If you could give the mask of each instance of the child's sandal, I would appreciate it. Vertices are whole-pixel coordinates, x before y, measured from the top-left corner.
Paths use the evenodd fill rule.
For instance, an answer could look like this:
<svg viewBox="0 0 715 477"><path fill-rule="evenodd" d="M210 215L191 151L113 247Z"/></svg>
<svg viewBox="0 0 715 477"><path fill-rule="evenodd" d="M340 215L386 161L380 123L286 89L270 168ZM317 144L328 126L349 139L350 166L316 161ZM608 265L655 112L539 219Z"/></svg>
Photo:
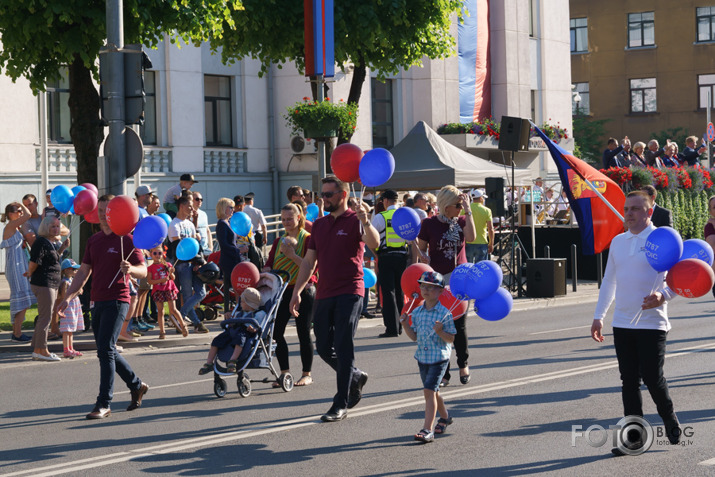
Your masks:
<svg viewBox="0 0 715 477"><path fill-rule="evenodd" d="M427 429L421 429L414 437L415 440L427 443L434 441L434 433L431 431Z"/></svg>
<svg viewBox="0 0 715 477"><path fill-rule="evenodd" d="M236 373L237 371L237 360L229 360L227 363L227 372L230 373Z"/></svg>
<svg viewBox="0 0 715 477"><path fill-rule="evenodd" d="M453 419L450 417L446 418L448 419L440 418L439 417L438 422L434 430L434 434L444 434L448 425L450 425L453 423Z"/></svg>
<svg viewBox="0 0 715 477"><path fill-rule="evenodd" d="M207 363L205 363L200 369L198 373L200 375L204 375L212 371L213 370L213 366L211 364Z"/></svg>
<svg viewBox="0 0 715 477"><path fill-rule="evenodd" d="M159 337L159 339L163 339L161 340L165 339L165 334L164 332L160 332Z"/></svg>

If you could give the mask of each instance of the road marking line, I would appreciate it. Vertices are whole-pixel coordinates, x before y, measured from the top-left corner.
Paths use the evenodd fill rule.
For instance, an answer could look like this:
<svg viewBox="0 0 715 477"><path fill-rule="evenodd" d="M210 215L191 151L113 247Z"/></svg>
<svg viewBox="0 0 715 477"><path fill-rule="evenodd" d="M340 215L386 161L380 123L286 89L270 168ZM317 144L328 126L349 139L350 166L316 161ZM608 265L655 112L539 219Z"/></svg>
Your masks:
<svg viewBox="0 0 715 477"><path fill-rule="evenodd" d="M589 328L592 326L590 325L586 325L584 326L573 327L567 328L554 330L550 330L538 332L531 333L528 335L538 335L543 334L560 332L564 331L568 331L578 329Z"/></svg>
<svg viewBox="0 0 715 477"><path fill-rule="evenodd" d="M119 452L107 455L102 458L95 457L14 472L2 475L7 477L14 476L31 475L39 477L73 473L137 459L232 441L240 440L278 432L284 432L299 428L321 424L318 416L305 416L286 421L228 433L221 436L206 436L175 441L133 451ZM564 370L540 374L472 387L467 389L442 392L445 398L456 398L558 379L618 367L617 360L613 360L595 364L577 367ZM350 416L359 417L423 404L425 400L421 397L406 398L387 403L366 406L357 411L350 411ZM669 358L678 357L709 349L715 349L715 342L681 349L665 356ZM703 465L715 465L715 458L699 463ZM202 380L189 382L187 384L203 382ZM170 387L174 385L165 385L156 388Z"/></svg>

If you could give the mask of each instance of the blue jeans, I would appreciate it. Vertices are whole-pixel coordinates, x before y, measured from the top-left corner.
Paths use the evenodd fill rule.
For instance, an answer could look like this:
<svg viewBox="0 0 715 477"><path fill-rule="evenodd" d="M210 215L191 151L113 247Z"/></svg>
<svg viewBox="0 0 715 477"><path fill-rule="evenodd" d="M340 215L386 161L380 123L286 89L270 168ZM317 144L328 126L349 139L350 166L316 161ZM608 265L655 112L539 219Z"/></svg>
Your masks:
<svg viewBox="0 0 715 477"><path fill-rule="evenodd" d="M201 323L194 309L206 296L206 292L204 288L203 283L193 272L193 265L189 262L182 262L177 264L176 269L176 275L183 300L183 305L180 310L181 314L188 317L195 326Z"/></svg>
<svg viewBox="0 0 715 477"><path fill-rule="evenodd" d="M440 362L427 364L418 361L418 365L424 389L430 390L435 392L439 392L439 386L449 365L449 360L445 360Z"/></svg>
<svg viewBox="0 0 715 477"><path fill-rule="evenodd" d="M472 263L476 263L485 260L489 259L488 248L488 244L471 244L467 243L466 246L466 257L468 262Z"/></svg>
<svg viewBox="0 0 715 477"><path fill-rule="evenodd" d="M361 375L361 371L355 367L354 342L354 336L357 328L363 297L351 294L346 294L315 301L313 324L313 330L315 335L317 352L324 361L336 371L337 379L337 392L332 403L335 408L346 409L349 391L352 384L358 380Z"/></svg>
<svg viewBox="0 0 715 477"><path fill-rule="evenodd" d="M92 312L92 328L95 340L100 367L100 380L99 393L96 403L99 407L108 408L113 397L114 376L116 372L127 385L130 390L140 389L141 382L128 363L116 349L116 342L129 308L129 303L116 300L96 302Z"/></svg>

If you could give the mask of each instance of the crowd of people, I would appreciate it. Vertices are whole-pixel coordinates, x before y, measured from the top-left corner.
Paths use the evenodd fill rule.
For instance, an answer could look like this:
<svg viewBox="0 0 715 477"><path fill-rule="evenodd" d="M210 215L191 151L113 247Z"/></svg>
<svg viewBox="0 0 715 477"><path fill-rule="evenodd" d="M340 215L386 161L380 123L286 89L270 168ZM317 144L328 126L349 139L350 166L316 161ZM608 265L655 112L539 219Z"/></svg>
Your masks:
<svg viewBox="0 0 715 477"><path fill-rule="evenodd" d="M659 169L666 167L676 167L700 165L700 156L707 151L707 144L704 138L700 140L700 146L696 136L686 137L684 150L680 151L678 144L668 139L662 148L656 139L652 139L646 144L640 141L631 144L630 140L626 135L619 144L618 140L612 137L608 139L607 146L603 153L602 160L603 169L614 167L653 167Z"/></svg>
<svg viewBox="0 0 715 477"><path fill-rule="evenodd" d="M336 372L337 391L322 421L341 421L360 400L369 375L356 365L354 337L359 319L365 316L370 295L363 282L363 270L368 254L377 260L377 299L385 328L380 338L398 338L403 332L418 344L416 357L425 393L425 422L414 438L429 443L453 422L439 391L450 383L450 356L454 346L461 385L470 383L468 339L466 314L454 320L438 299L458 264L490 260L494 245L494 219L481 189L462 191L448 184L435 195L423 192L401 196L394 190L384 190L364 201L351 196L349 185L332 176L323 178L319 194L294 186L287 189L287 203L279 210L283 232L269 244L266 218L253 204L254 194L217 200L215 240L221 253L215 269L222 271L225 318L233 311L230 274L239 263L250 262L265 272L275 270L283 272L288 286L277 306L274 331L275 353L282 375L291 372L285 329L294 317L300 346L301 374L296 386L311 385L314 351ZM163 198L164 209L172 216L167 243L149 250L135 250L130 236L116 236L107 223L107 205L113 196L98 197L98 231L89 240L79 265L64 255L70 244L69 233L51 204L39 215L35 196L30 195L5 207L2 248L6 249L7 275L11 290L12 341L31 342L33 360L52 362L62 359L48 350L48 333L56 326L63 339L65 358L81 356L73 347L72 333L85 329L80 295L88 288L92 305L87 324L94 334L100 366L99 394L88 420L109 417L116 373L132 393L129 411L139 408L149 388L121 355L117 340L134 340L158 324L160 339L165 339L164 304L168 304L170 321L179 334L209 332L195 311L206 294L201 273L215 245L201 194L190 189L197 181L188 173ZM638 332L618 332L616 344L618 359L634 361L630 346L649 348L637 359L660 360L661 365L635 369L633 364L622 364L625 412L636 412L638 369L648 385L660 390L657 402L669 433L678 426L662 373L662 357L668 325L664 302L673 296L661 288L644 301L644 308L656 310L652 322L659 336L641 338ZM654 188L628 195L625 214L630 233L643 239L645 231L668 222L668 210L657 211ZM234 346L227 370L235 373L239 354L256 328L248 322L228 329L215 338L200 374L209 373L220 347ZM592 332L593 339L602 341L602 319L612 300L623 301L621 282L631 276L609 260L605 279L611 291L601 293ZM425 302L408 316L401 312L406 302L401 283L402 274L411 263L428 263L433 271L422 274L418 283ZM413 207L422 224L415 242L404 241L392 228L392 217L399 207ZM253 320L263 317L261 292L250 288L243 291L238 313ZM160 199L149 186L139 186L135 195L141 216L158 214ZM176 246L186 236L200 241L200 253L191 260L176 260ZM255 233L239 237L230 224L235 212L249 213ZM38 314L32 338L21 332L27 309L36 303ZM710 200L711 219L706 230L706 240L715 245L715 202ZM543 190L541 178L535 184L556 207L561 205L551 189ZM308 203L318 207L315 221L308 221ZM265 258L262 252L264 243L270 250ZM506 191L515 204L519 197Z"/></svg>

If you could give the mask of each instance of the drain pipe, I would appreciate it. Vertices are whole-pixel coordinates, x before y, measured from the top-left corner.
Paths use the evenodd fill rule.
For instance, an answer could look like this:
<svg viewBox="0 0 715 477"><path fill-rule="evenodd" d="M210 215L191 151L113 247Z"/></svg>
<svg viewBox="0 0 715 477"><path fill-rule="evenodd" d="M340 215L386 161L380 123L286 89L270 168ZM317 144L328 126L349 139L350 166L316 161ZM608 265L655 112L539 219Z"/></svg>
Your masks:
<svg viewBox="0 0 715 477"><path fill-rule="evenodd" d="M272 210L274 214L279 212L280 205L280 189L279 174L277 165L275 135L275 124L274 101L274 91L273 66L268 68L266 76L267 82L267 114L269 145L269 169L272 174Z"/></svg>

